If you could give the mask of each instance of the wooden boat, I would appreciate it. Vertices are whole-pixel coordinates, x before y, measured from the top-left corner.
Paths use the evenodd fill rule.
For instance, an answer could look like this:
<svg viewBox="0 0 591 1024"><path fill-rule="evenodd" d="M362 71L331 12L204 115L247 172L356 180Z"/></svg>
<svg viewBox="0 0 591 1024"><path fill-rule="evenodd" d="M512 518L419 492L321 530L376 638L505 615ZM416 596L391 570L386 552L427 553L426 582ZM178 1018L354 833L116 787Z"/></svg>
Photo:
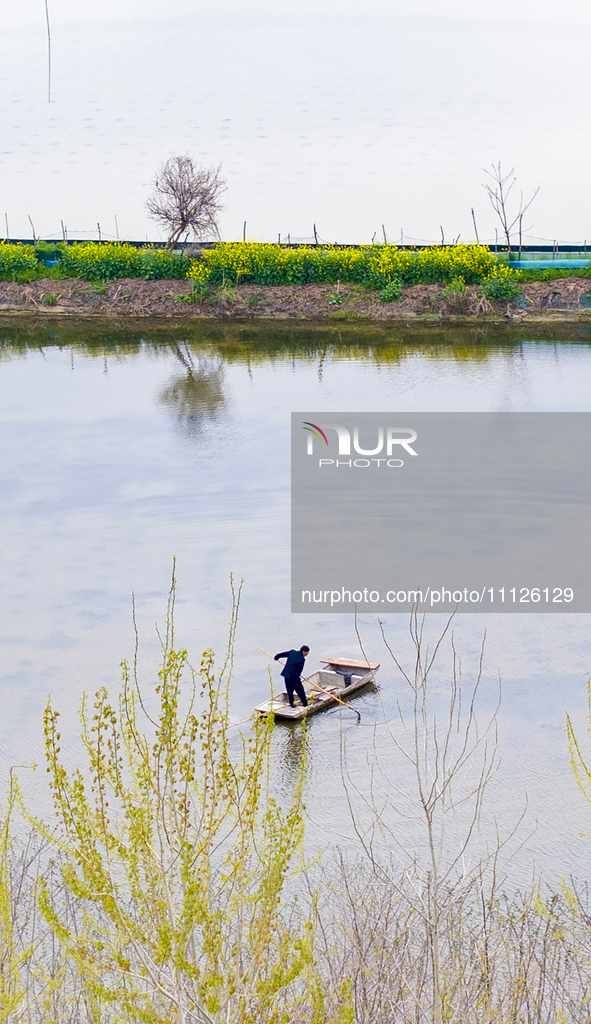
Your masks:
<svg viewBox="0 0 591 1024"><path fill-rule="evenodd" d="M292 709L285 692L276 694L256 707L255 711L262 715L273 713L278 720L299 720L339 703L334 698L333 693L342 701L347 699L353 694L369 683L374 681L374 676L380 666L379 664L345 658L327 658L320 661L325 667L302 679L308 702L308 708L303 707L299 702Z"/></svg>

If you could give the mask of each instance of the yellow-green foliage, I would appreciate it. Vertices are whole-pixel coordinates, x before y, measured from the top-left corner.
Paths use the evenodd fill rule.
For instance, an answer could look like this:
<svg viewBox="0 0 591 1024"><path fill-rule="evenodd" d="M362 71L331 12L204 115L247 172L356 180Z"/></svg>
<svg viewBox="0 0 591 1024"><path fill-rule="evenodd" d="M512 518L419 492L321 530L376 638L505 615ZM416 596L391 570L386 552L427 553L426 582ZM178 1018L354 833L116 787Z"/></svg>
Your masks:
<svg viewBox="0 0 591 1024"><path fill-rule="evenodd" d="M392 282L408 285L423 283L448 283L460 277L468 284L481 282L497 276L513 276L513 272L484 246L468 245L407 250L388 245L353 248L333 246L304 246L294 249L276 244L256 243L222 243L204 251L197 261L165 249L140 248L119 242L84 242L55 245L48 254L58 262L53 275L105 281L126 277L150 280L188 278L204 284L231 285L242 282L264 285L299 285L311 283L355 283L369 288L382 289ZM0 244L0 278L17 280L39 277L47 273L44 262L46 246Z"/></svg>
<svg viewBox="0 0 591 1024"><path fill-rule="evenodd" d="M2 242L0 246L0 279L16 280L19 274L36 275L38 266L34 246Z"/></svg>
<svg viewBox="0 0 591 1024"><path fill-rule="evenodd" d="M52 273L67 277L106 281L123 277L142 278L149 280L162 279L176 279L186 277L191 262L189 258L165 249L140 248L123 243L104 243L87 242L70 244L62 243L50 248L42 243L37 247L31 245L0 243L0 279L19 280L29 280L43 276L47 273L45 258L57 259L57 269L52 268Z"/></svg>
<svg viewBox="0 0 591 1024"><path fill-rule="evenodd" d="M276 1024L293 1019L296 1000L313 966L311 925L287 927L281 916L282 890L303 835L301 785L297 785L292 804L283 810L271 795L268 775L272 720L259 719L232 755L228 730L228 653L220 676L215 676L211 651L204 652L198 673L190 668L186 651L175 648L173 632L173 587L156 694L156 708L148 714L133 671L123 664L123 687L118 703L112 704L104 688L98 692L91 710L84 701L82 712L82 735L88 771L68 770L61 762L57 713L48 705L45 718L47 764L57 813L63 831L62 849L69 860L62 877L81 910L76 928L66 923L48 885L41 888L40 909L79 972L94 1018L169 1024L173 1021L234 1024ZM237 603L230 630L233 643Z"/></svg>
<svg viewBox="0 0 591 1024"><path fill-rule="evenodd" d="M220 285L244 282L266 285L298 285L312 283L357 283L370 288L383 288L391 281L398 280L407 285L422 283L446 282L462 277L466 283L476 283L495 275L510 273L487 247L475 245L460 245L453 247L435 247L419 250L407 250L388 245L351 248L303 246L293 249L276 244L254 243L221 243L214 248L203 251L200 259L192 264L188 276L198 281Z"/></svg>
<svg viewBox="0 0 591 1024"><path fill-rule="evenodd" d="M567 733L571 765L578 787L588 802L591 803L591 759L588 754L586 757L575 731L570 717L566 715ZM591 679L587 684L587 730L591 737Z"/></svg>
<svg viewBox="0 0 591 1024"><path fill-rule="evenodd" d="M46 275L106 281L127 277L151 280L189 278L204 284L232 285L240 282L273 285L356 283L368 288L383 289L392 282L402 285L448 283L461 278L468 284L481 283L497 278L525 281L574 276L590 277L591 269L567 269L513 270L500 258L484 246L464 245L407 250L385 245L351 248L335 246L303 246L296 248L264 243L222 243L203 251L199 261L167 249L142 248L119 242L40 243L36 246L3 242L0 246L0 279L26 281ZM46 258L58 263L48 271L45 265Z"/></svg>
<svg viewBox="0 0 591 1024"><path fill-rule="evenodd" d="M10 866L11 850L11 833L10 826L15 797L14 791L11 786L7 808L0 810L0 998L0 1024L16 1021L18 1011L26 1004L26 993L25 984L21 976L21 969L30 956L30 949L19 948L15 932L14 912L15 908L11 888Z"/></svg>
<svg viewBox="0 0 591 1024"><path fill-rule="evenodd" d="M162 279L185 278L191 261L186 257L172 253L165 249L142 249L123 243L87 243L60 244L59 248L60 267L64 275L92 280L112 280L123 277L137 277L149 280Z"/></svg>

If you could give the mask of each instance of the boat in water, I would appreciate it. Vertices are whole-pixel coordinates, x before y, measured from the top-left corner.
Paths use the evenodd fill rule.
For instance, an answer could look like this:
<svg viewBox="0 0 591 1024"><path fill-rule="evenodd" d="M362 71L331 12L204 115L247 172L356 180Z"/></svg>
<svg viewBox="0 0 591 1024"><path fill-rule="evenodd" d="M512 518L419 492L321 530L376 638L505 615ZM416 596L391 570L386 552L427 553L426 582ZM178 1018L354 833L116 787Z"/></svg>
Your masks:
<svg viewBox="0 0 591 1024"><path fill-rule="evenodd" d="M380 666L379 664L345 658L327 658L320 661L325 667L306 677L302 676L302 681L308 702L308 707L303 707L299 702L292 708L285 692L276 694L256 707L255 711L262 715L273 713L275 718L285 720L299 720L346 700L353 694L374 680L374 676Z"/></svg>

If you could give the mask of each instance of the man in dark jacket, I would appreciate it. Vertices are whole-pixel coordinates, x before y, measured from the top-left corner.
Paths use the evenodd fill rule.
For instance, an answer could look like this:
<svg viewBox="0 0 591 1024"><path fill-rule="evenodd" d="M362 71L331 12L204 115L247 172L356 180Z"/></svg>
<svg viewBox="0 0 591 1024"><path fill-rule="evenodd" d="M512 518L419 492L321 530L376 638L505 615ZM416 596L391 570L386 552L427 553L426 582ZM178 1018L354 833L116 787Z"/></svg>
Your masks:
<svg viewBox="0 0 591 1024"><path fill-rule="evenodd" d="M291 707L295 707L294 700L294 691L305 708L309 705L306 696L304 687L301 681L301 674L304 667L306 657L309 652L309 647L304 645L298 651L292 650L276 654L274 660L278 660L281 658L288 658L281 674L284 678L287 693Z"/></svg>

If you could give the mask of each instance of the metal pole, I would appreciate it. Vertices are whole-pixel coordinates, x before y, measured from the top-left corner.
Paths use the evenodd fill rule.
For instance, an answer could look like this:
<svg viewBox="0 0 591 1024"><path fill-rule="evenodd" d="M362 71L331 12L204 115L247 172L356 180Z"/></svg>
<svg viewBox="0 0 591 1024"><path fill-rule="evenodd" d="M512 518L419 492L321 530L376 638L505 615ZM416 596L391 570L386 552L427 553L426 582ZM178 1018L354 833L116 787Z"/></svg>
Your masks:
<svg viewBox="0 0 591 1024"><path fill-rule="evenodd" d="M48 53L48 103L51 103L51 43L50 26L48 6L48 0L45 0L46 23L47 27Z"/></svg>

